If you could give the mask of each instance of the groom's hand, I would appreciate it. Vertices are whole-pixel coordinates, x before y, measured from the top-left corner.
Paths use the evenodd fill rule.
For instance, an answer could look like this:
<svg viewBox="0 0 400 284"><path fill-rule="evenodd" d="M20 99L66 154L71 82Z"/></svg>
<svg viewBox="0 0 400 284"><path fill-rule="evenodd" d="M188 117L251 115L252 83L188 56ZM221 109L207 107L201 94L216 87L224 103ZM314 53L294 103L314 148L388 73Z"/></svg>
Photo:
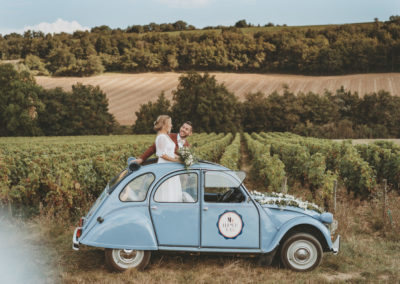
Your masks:
<svg viewBox="0 0 400 284"><path fill-rule="evenodd" d="M130 164L133 163L142 164L143 162L144 161L140 158L138 159L132 160Z"/></svg>

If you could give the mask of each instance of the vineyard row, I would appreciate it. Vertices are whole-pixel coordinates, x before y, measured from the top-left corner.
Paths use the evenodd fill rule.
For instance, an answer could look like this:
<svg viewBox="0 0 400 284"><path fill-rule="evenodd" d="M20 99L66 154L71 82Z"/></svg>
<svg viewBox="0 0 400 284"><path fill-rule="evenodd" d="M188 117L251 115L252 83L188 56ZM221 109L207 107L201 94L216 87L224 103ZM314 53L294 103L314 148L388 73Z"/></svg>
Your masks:
<svg viewBox="0 0 400 284"><path fill-rule="evenodd" d="M311 189L317 199L329 202L332 193L334 179L340 181L348 190L358 195L366 196L374 192L376 185L386 179L392 188L398 189L400 178L400 147L390 142L379 142L353 146L349 140L341 143L323 139L307 138L288 133L262 133L226 134L194 134L189 140L196 155L201 159L217 162L231 169L240 169L241 136L247 147L253 168L253 172L259 180L263 182L268 191L281 191L283 180L288 179L289 185L300 183L302 187ZM16 207L29 208L31 214L37 214L41 210L73 216L80 214L102 190L110 179L124 167L129 156L138 156L153 143L155 135L137 135L133 136L110 136L27 138L0 138L0 201L3 205L12 204Z"/></svg>

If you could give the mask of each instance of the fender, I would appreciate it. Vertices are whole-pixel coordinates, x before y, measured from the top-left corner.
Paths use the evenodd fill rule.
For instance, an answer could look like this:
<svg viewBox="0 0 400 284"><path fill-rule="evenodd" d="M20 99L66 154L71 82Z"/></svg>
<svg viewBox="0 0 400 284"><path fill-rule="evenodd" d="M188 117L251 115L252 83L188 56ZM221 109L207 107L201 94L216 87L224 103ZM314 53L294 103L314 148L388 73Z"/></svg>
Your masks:
<svg viewBox="0 0 400 284"><path fill-rule="evenodd" d="M102 222L96 221L97 223L79 239L79 243L90 246L109 248L120 249L149 250L157 250L158 248L157 243L147 205L128 205L108 212L104 215L101 216ZM99 217L96 215L95 220Z"/></svg>
<svg viewBox="0 0 400 284"><path fill-rule="evenodd" d="M311 217L303 215L305 216L301 216L291 219L285 223L279 228L277 233L268 246L264 247L263 245L262 250L265 252L269 252L273 250L278 247L282 239L286 234L289 230L296 226L303 225L310 225L314 227L321 232L324 237L329 248L332 249L332 243L329 230L319 221Z"/></svg>

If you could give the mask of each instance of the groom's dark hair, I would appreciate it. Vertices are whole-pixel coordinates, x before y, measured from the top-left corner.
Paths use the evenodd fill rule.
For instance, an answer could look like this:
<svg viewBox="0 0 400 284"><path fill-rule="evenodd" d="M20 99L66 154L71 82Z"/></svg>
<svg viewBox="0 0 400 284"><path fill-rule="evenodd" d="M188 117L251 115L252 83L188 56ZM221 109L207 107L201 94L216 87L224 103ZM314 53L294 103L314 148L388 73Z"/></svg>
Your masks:
<svg viewBox="0 0 400 284"><path fill-rule="evenodd" d="M191 126L193 131L193 126L191 121L186 121L181 125L186 124L187 124Z"/></svg>

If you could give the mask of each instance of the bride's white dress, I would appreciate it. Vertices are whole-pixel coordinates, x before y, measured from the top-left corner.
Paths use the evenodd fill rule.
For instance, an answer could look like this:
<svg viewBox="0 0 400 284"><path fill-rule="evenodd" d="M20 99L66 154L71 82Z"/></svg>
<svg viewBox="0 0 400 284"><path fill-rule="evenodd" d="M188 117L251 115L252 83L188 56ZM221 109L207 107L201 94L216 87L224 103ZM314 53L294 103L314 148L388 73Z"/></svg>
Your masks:
<svg viewBox="0 0 400 284"><path fill-rule="evenodd" d="M158 189L155 195L155 200L159 202L182 202L183 199L182 188L179 176L174 176L165 181ZM163 155L166 155L172 158L175 156L175 144L169 136L165 134L159 134L156 138L155 142L156 148L156 155L158 158L158 163L163 163L170 162L162 158Z"/></svg>

